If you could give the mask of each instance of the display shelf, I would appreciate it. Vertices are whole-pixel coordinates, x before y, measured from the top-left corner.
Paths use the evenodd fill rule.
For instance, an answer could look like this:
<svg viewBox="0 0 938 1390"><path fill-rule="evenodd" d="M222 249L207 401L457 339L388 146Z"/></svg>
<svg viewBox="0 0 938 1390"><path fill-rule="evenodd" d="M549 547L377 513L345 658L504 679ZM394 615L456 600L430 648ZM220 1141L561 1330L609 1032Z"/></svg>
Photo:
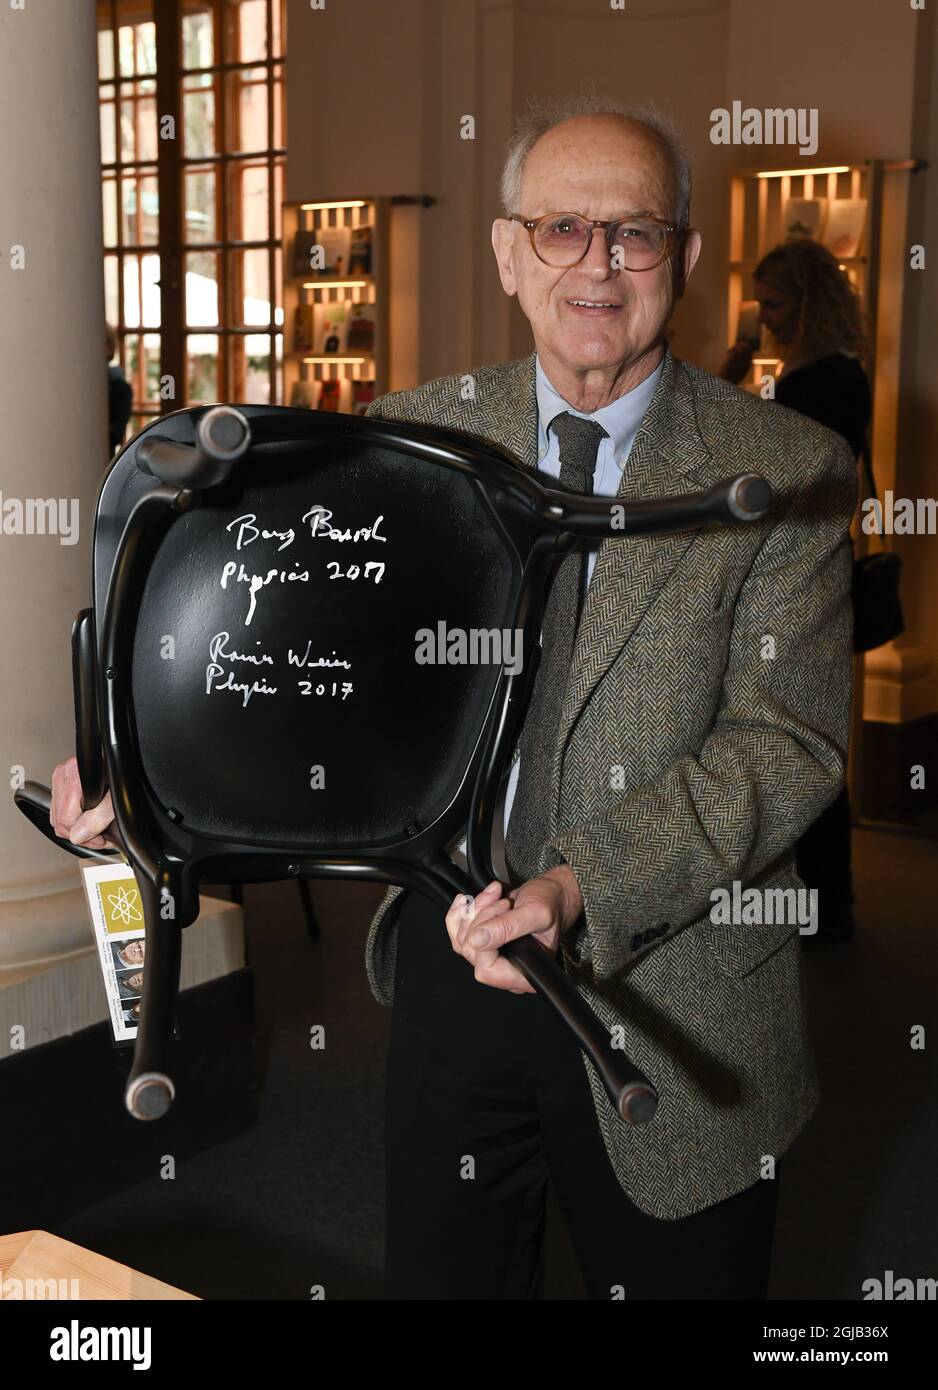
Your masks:
<svg viewBox="0 0 938 1390"><path fill-rule="evenodd" d="M378 396L388 390L388 246L389 202L388 198L352 198L324 203L309 199L283 204L284 403L360 413L371 395ZM314 267L297 266L307 237L328 266L336 255L343 254L346 262L337 273L319 274ZM355 234L370 227L370 269L349 268L349 254L364 240ZM345 341L351 331L368 333L366 323L373 323L373 343L359 351ZM365 322L355 323L354 305L371 306ZM337 319L328 317L333 306Z"/></svg>

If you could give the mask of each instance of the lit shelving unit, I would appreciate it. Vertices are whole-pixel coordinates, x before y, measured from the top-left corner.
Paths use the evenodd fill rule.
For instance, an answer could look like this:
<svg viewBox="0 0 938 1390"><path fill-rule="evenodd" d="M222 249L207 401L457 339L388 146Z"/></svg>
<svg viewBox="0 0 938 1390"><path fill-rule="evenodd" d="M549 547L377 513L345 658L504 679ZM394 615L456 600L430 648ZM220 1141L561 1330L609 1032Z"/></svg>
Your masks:
<svg viewBox="0 0 938 1390"><path fill-rule="evenodd" d="M326 382L372 382L375 397L388 390L388 321L387 282L389 200L385 198L353 198L343 201L318 202L310 200L283 204L283 297L285 324L284 377L284 404L290 404L297 394L297 383L306 383L305 395L312 395L314 405L318 406L320 385ZM298 320L310 306L360 303L374 306L374 341L370 351L340 348L332 351L317 350L317 346L298 346ZM335 275L319 274L314 269L296 274L295 251L298 235L346 228L350 236L365 226L371 228L370 271L349 270ZM346 387L340 410L353 410Z"/></svg>

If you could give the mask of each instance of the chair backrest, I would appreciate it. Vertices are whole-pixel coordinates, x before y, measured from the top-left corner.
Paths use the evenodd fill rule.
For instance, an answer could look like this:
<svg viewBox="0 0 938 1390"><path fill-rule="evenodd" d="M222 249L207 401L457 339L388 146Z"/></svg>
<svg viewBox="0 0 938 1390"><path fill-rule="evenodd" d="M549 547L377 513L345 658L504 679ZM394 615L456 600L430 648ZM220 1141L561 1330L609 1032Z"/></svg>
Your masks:
<svg viewBox="0 0 938 1390"><path fill-rule="evenodd" d="M193 837L222 837L245 848L273 846L352 853L399 841L440 822L439 844L466 818L471 788L466 779L505 664L521 662L512 627L531 530L498 483L511 463L459 436L457 454L447 455L447 434L402 426L389 444L387 423L274 408L248 410L253 445L225 482L204 492L199 506L174 520L155 552L146 582L133 644L132 696L142 772L160 808ZM115 464L98 497L95 539L95 612L100 634L118 539L134 503L158 481L136 468L133 446ZM186 443L197 410L160 419L158 434Z"/></svg>
<svg viewBox="0 0 938 1390"><path fill-rule="evenodd" d="M764 481L751 475L726 480L703 493L627 504L547 490L508 455L465 434L414 425L277 407L177 411L141 433L115 462L98 495L94 547L98 722L105 729L109 784L122 788L117 822L134 837L136 858L154 876L207 860L237 879L244 855L266 856L272 872L364 874L377 862L390 881L431 877L453 883L452 864L439 852L467 822L469 871L473 881L490 881L493 805L528 698L550 564L580 536L602 539L762 515L771 495ZM190 910L195 889L188 871L180 881Z"/></svg>

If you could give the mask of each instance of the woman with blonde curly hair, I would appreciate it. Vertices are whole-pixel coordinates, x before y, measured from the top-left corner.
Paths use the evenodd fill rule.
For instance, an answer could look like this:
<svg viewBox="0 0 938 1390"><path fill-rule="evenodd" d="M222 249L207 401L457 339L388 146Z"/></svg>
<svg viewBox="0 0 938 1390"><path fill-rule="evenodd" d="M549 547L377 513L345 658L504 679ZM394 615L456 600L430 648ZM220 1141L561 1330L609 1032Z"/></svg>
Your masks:
<svg viewBox="0 0 938 1390"><path fill-rule="evenodd" d="M868 345L858 293L831 253L814 240L800 239L774 248L759 262L754 275L754 292L759 304L759 320L768 330L772 346L785 365L775 387L775 401L806 415L842 435L858 458L866 446L866 432L871 412L871 392L863 364ZM807 887L818 890L818 940L848 940L853 934L850 807L846 787L797 843L797 870ZM752 365L753 345L739 341L729 351L720 375L738 384Z"/></svg>
<svg viewBox="0 0 938 1390"><path fill-rule="evenodd" d="M814 419L844 436L857 457L862 452L871 406L870 387L862 364L868 350L862 310L857 292L830 252L813 240L802 239L776 247L760 260L754 274L754 293L760 307L759 320L768 330L772 346L785 366L776 383L775 400ZM752 362L753 345L739 341L729 351L721 373L728 381L741 382Z"/></svg>

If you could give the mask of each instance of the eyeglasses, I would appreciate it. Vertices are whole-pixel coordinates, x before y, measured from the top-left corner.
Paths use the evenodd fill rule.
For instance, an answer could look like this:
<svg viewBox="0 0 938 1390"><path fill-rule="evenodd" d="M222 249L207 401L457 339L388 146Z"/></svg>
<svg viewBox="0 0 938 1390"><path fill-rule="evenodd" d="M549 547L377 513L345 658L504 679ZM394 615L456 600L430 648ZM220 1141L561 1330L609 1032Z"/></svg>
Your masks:
<svg viewBox="0 0 938 1390"><path fill-rule="evenodd" d="M588 220L576 214L549 213L534 219L527 219L517 214L509 215L508 220L519 222L528 232L533 250L542 262L554 268L569 268L584 259L590 249L594 228L604 228L611 262L618 269L640 271L652 269L672 254L681 236L688 228L648 215L636 215L612 221Z"/></svg>

